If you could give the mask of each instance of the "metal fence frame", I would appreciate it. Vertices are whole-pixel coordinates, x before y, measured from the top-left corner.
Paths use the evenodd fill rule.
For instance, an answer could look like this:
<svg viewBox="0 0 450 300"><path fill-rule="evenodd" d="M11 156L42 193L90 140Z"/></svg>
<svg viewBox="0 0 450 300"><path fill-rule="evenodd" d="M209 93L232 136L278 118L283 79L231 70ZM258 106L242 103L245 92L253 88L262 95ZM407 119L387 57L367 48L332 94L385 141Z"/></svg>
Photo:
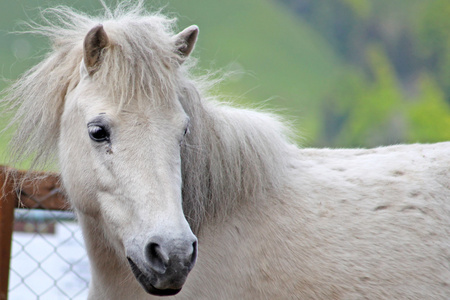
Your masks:
<svg viewBox="0 0 450 300"><path fill-rule="evenodd" d="M55 173L33 172L21 171L9 168L4 166L0 166L0 300L6 300L8 297L8 288L12 238L14 219L14 208L41 209L65 211L70 209L62 191L59 178Z"/></svg>

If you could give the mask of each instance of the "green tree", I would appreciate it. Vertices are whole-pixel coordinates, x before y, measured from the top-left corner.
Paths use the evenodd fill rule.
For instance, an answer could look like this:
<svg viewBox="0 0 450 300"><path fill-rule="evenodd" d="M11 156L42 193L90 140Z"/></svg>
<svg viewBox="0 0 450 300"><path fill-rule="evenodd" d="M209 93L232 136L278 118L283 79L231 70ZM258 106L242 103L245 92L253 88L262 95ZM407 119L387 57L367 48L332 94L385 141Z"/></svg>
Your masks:
<svg viewBox="0 0 450 300"><path fill-rule="evenodd" d="M420 90L421 88L420 94L414 103L413 102L408 110L408 120L409 124L407 136L408 142L429 142L450 141L450 107L449 103L445 101L445 95L430 75L423 74L419 80Z"/></svg>
<svg viewBox="0 0 450 300"><path fill-rule="evenodd" d="M361 71L349 70L349 74L343 78L331 92L328 100L324 102L324 116L325 124L321 139L326 140L333 136L332 145L340 147L365 147L396 143L404 141L404 119L402 112L403 96L392 66L382 48L373 46L368 51L367 55L370 62L370 76L366 76ZM325 132L331 130L335 132Z"/></svg>
<svg viewBox="0 0 450 300"><path fill-rule="evenodd" d="M417 39L420 46L421 55L425 58L429 70L436 75L437 82L443 89L445 94L444 97L450 104L450 17L450 2L446 0L435 0L433 1L427 1L423 8L423 13L417 21Z"/></svg>

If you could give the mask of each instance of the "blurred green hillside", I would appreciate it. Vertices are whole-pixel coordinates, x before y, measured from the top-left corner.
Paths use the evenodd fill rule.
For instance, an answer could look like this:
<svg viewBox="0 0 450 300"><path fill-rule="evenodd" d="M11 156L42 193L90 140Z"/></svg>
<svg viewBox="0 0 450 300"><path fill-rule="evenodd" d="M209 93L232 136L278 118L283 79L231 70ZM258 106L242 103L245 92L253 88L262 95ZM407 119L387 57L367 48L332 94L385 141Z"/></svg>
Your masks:
<svg viewBox="0 0 450 300"><path fill-rule="evenodd" d="M234 96L236 103L273 109L298 120L298 124L309 141L313 141L318 122L318 111L320 107L320 100L334 83L339 73L341 63L325 40L304 22L293 14L281 3L267 0L251 0L245 1L231 0L218 2L186 1L160 1L152 5L156 10L163 6L165 12L179 19L179 29L192 24L197 24L200 28L200 37L194 55L199 61L199 69L214 70L235 71L235 75L231 76L220 88L220 93ZM9 79L14 79L31 65L39 61L49 47L46 40L28 35L11 35L6 33L22 29L16 22L20 20L36 19L38 14L37 6L50 7L61 3L61 1L38 2L29 0L24 0L6 4L2 1L0 9L1 40L0 44L2 75ZM101 5L81 0L74 4L75 8L95 14ZM4 153L5 138L0 143Z"/></svg>
<svg viewBox="0 0 450 300"><path fill-rule="evenodd" d="M164 7L163 11L179 19L179 29L195 23L200 27L200 38L194 54L199 60L199 69L237 71L220 88L219 92L235 97L236 103L273 109L295 121L303 145L338 147L356 146L360 147L405 142L432 142L450 139L450 41L449 20L450 4L443 0L426 1L414 0L379 1L357 0L240 0L217 1L158 0L146 6L156 9ZM8 83L42 58L49 46L46 40L38 37L9 33L21 29L17 22L37 18L38 9L63 4L94 14L102 7L99 3L87 0L69 1L44 1L21 0L0 2L0 58L1 74L5 81L0 83L0 89L4 89ZM8 137L4 135L0 139L0 153L4 153ZM4 124L7 118L2 114L0 122Z"/></svg>
<svg viewBox="0 0 450 300"><path fill-rule="evenodd" d="M243 72L241 76L232 77L221 88L221 92L237 96L236 102L258 107L263 106L285 115L291 120L295 120L301 133L309 142L313 140L318 126L318 112L320 108L320 99L324 98L327 92L335 83L343 67L339 58L330 47L326 40L305 22L290 12L288 8L277 1L269 0L250 0L244 1L234 0L217 2L213 1L204 1L195 6L196 1L171 0L166 10L176 12L181 28L196 23L200 28L199 44L195 51L202 69L220 69Z"/></svg>
<svg viewBox="0 0 450 300"><path fill-rule="evenodd" d="M322 106L320 119L323 126L315 137L315 144L333 146L370 146L406 142L434 142L450 140L450 17L450 2L446 0L423 1L419 0L318 0L279 0L301 19L317 31L320 36L326 39L334 52L345 63L345 69L334 87L328 90L328 95L320 101Z"/></svg>

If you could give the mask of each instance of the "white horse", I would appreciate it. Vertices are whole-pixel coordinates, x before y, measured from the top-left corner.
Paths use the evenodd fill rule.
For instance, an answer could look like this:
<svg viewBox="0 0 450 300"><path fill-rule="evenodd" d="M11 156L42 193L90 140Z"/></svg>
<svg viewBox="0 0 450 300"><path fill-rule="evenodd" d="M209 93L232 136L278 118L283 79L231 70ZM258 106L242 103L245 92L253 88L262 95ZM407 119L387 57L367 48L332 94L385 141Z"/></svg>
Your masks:
<svg viewBox="0 0 450 300"><path fill-rule="evenodd" d="M123 5L99 18L93 18L64 7L47 11L50 15L45 26L35 26L33 31L49 36L53 43L53 49L46 58L17 81L3 101L16 108L19 127L12 143L17 158L33 154L41 163L57 151L63 184L82 227L91 264L92 277L89 299L147 299L155 295L173 295L188 299L450 299L450 143L403 145L364 150L299 149L285 138L290 133L277 117L265 113L234 108L202 95L206 82L190 76L187 61L197 39L198 28L192 25L178 34L173 33L174 21L159 14L145 13L140 2L136 5Z"/></svg>

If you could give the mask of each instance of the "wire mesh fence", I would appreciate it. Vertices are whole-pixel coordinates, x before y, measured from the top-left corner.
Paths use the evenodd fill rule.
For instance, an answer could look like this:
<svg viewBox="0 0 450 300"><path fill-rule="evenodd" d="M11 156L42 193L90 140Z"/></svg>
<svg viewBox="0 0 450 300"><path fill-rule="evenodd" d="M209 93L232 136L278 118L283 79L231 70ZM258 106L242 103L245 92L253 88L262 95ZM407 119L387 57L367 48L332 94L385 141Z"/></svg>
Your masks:
<svg viewBox="0 0 450 300"><path fill-rule="evenodd" d="M8 295L8 299L86 299L88 283L90 279L89 264L83 242L81 231L71 212L21 209L15 209L15 217L13 239L12 243Z"/></svg>

